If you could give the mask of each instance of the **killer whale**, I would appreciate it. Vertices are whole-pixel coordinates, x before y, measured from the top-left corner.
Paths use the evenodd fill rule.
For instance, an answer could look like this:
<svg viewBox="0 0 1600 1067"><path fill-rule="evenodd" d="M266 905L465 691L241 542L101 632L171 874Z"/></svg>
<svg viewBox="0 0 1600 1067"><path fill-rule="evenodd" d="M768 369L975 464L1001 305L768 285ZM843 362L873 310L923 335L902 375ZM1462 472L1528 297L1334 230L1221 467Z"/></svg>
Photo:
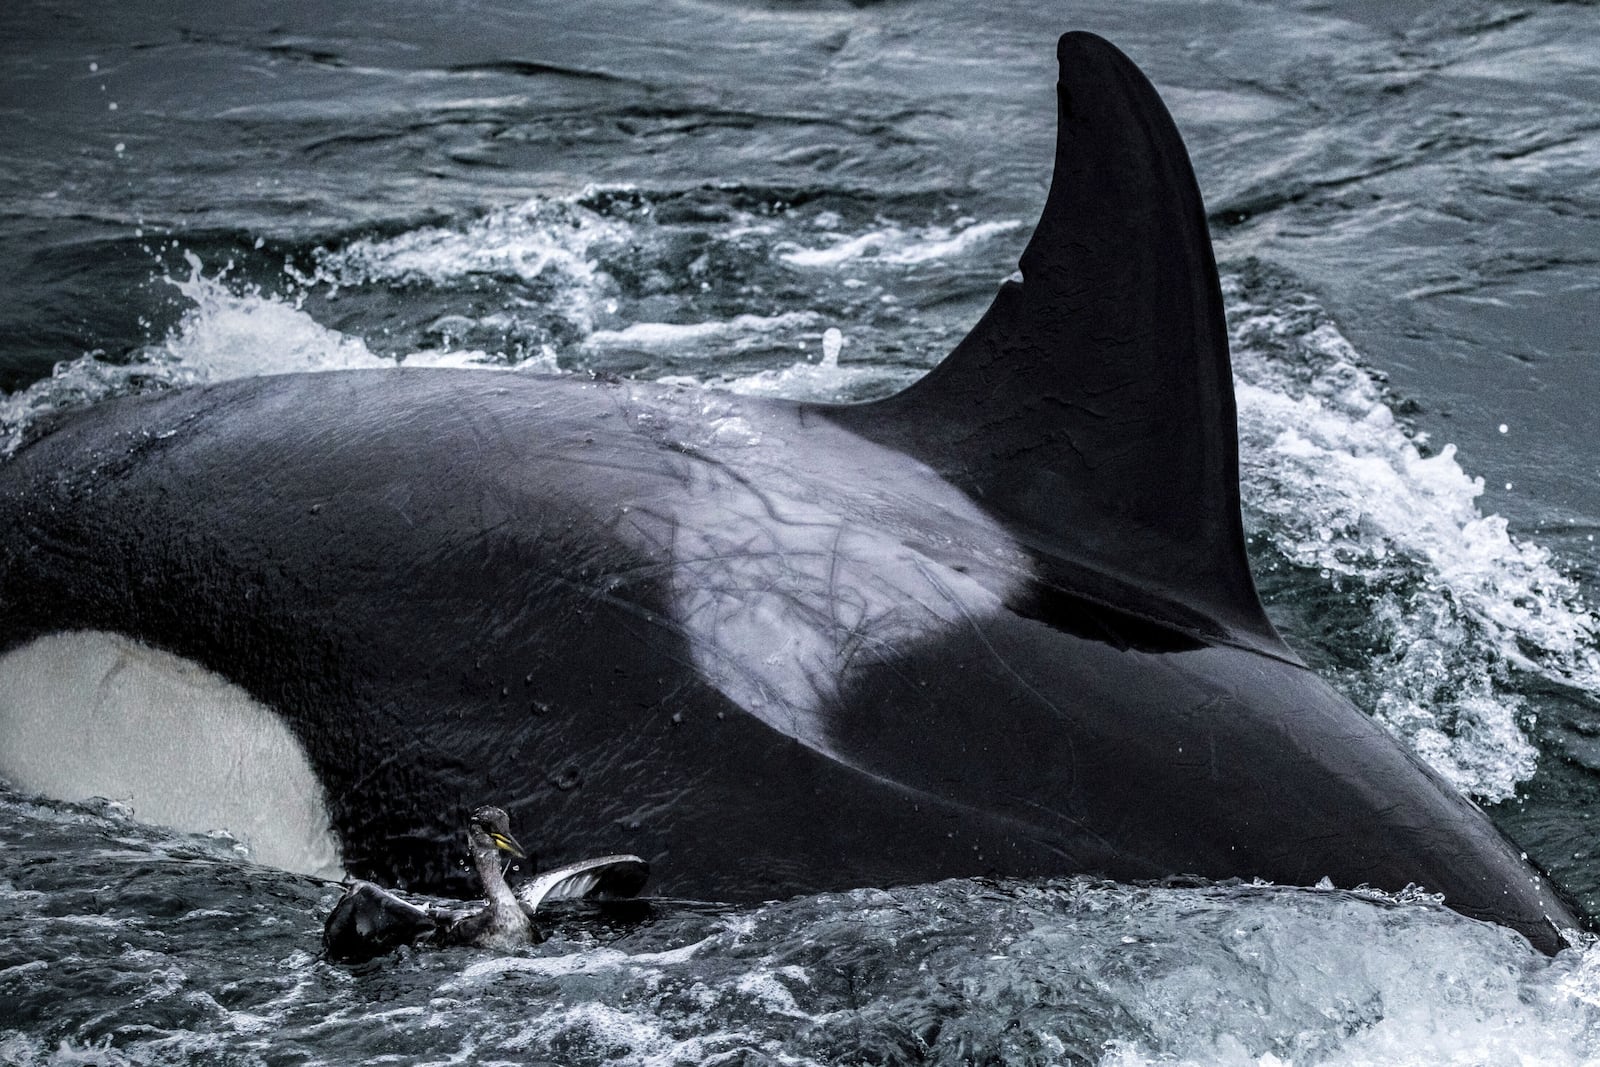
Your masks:
<svg viewBox="0 0 1600 1067"><path fill-rule="evenodd" d="M498 798L552 863L604 851L646 856L664 893L736 901L966 875L1257 878L1288 884L1424 886L1463 912L1509 925L1549 952L1578 918L1476 808L1308 670L1271 628L1251 582L1239 513L1236 433L1225 324L1202 202L1181 139L1154 90L1127 58L1096 36L1063 36L1055 178L1020 272L949 358L902 394L859 407L761 401L653 384L402 368L251 379L111 402L55 420L0 470L0 776L45 793L60 787L58 756L141 735L156 748L123 756L141 810L218 764L221 771L172 805L205 824L215 794L248 789L252 808L296 823L263 829L290 865L331 838L344 871L392 886L461 891L455 830L485 795ZM136 698L132 661L196 671L227 698ZM287 769L263 782L240 772L261 748ZM60 733L87 691L94 716ZM119 762L116 746L85 761L90 771ZM95 661L76 689L56 682Z"/></svg>

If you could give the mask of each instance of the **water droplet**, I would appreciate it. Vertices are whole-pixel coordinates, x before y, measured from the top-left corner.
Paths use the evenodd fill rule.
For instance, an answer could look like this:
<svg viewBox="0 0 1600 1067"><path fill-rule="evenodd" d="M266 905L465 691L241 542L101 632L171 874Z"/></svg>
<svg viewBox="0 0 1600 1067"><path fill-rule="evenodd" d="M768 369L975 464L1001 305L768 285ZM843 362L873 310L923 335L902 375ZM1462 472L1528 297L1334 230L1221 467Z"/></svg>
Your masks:
<svg viewBox="0 0 1600 1067"><path fill-rule="evenodd" d="M837 327L829 327L822 336L823 354L822 365L831 367L837 365L838 358L844 343L843 333Z"/></svg>

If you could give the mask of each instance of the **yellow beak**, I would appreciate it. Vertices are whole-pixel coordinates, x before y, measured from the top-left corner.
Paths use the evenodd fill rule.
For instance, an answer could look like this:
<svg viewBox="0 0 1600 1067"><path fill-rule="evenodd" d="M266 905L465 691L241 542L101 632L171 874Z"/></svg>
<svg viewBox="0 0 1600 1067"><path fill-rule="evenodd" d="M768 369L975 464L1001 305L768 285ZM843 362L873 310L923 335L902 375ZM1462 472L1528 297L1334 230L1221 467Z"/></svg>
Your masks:
<svg viewBox="0 0 1600 1067"><path fill-rule="evenodd" d="M509 836L495 832L490 832L488 836L498 848L520 858L526 858L526 854L517 842Z"/></svg>

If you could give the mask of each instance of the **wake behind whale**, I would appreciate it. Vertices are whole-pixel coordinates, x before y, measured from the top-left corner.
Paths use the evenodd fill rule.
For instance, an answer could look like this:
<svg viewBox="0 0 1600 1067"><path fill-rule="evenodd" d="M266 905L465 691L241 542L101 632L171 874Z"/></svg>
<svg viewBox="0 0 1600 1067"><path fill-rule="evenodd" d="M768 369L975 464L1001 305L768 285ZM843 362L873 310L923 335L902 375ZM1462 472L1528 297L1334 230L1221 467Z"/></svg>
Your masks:
<svg viewBox="0 0 1600 1067"><path fill-rule="evenodd" d="M1126 880L1182 874L1436 890L1460 910L1509 924L1549 951L1575 917L1478 811L1300 664L1262 614L1244 557L1227 337L1203 209L1182 144L1153 89L1125 57L1094 36L1063 37L1056 179L1021 270L968 338L923 381L891 399L855 407L735 399L670 387L407 369L256 379L107 404L61 421L0 471L0 643L11 678L37 674L41 642L76 640L155 648L219 677L286 732L284 765L303 768L349 872L413 887L449 887L452 832L482 795L496 795L556 861L607 850L647 856L664 892L738 900L975 874L1021 876L1092 872ZM6 686L0 716L8 735L51 747L53 686ZM207 707L170 744L242 775L235 730ZM0 770L29 789L59 790L49 758ZM131 714L115 669L89 679L111 718ZM275 789L252 785L255 808L277 812ZM170 794L184 785L152 775L139 787Z"/></svg>

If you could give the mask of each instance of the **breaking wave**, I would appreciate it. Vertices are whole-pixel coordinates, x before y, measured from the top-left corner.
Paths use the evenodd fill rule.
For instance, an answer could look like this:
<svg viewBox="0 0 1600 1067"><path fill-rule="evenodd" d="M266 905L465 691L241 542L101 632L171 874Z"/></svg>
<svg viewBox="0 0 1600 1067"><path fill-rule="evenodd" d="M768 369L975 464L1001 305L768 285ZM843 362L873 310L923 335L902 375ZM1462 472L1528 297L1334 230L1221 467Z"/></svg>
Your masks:
<svg viewBox="0 0 1600 1067"><path fill-rule="evenodd" d="M1346 691L1464 791L1494 802L1507 798L1533 773L1537 751L1522 726L1524 703L1513 674L1522 671L1577 688L1600 693L1600 621L1546 548L1511 536L1504 517L1482 514L1477 505L1484 483L1463 471L1450 444L1436 450L1396 416L1388 391L1314 298L1258 263L1224 278L1240 412L1242 494L1258 557L1262 591L1296 626L1297 645L1341 649L1329 668ZM1312 611L1290 607L1310 590Z"/></svg>
<svg viewBox="0 0 1600 1067"><path fill-rule="evenodd" d="M658 900L631 917L576 906L551 917L545 943L506 956L470 949L401 952L351 969L318 958L320 927L339 892L336 885L246 864L222 842L137 825L113 805L54 805L0 790L0 832L18 860L0 878L0 920L10 933L0 959L0 1059L9 1064L356 1061L694 1065L763 1062L805 1067L835 1063L1186 1064L1248 1067L1537 1063L1549 1067L1592 1063L1600 1053L1600 949L1588 943L1547 959L1508 930L1453 914L1429 897L1243 884L1137 887L1078 878L1033 882L948 881L932 885L826 894L744 908Z"/></svg>

